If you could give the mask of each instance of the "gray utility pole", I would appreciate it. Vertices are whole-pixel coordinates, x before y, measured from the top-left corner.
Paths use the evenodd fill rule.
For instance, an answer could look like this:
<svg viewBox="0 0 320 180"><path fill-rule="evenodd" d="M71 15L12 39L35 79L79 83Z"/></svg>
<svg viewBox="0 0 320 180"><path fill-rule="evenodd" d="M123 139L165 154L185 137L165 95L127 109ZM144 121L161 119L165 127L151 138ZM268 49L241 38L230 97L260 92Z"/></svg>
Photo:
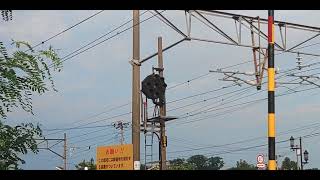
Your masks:
<svg viewBox="0 0 320 180"><path fill-rule="evenodd" d="M120 142L122 146L124 142L124 136L123 125L121 121L120 131L121 137Z"/></svg>
<svg viewBox="0 0 320 180"><path fill-rule="evenodd" d="M302 155L302 151L303 153L302 148L302 141L301 137L299 138L300 144L300 160L301 166L301 170L303 170L303 161L302 158L303 160Z"/></svg>
<svg viewBox="0 0 320 180"><path fill-rule="evenodd" d="M136 170L140 170L140 61L140 30L139 25L140 21L139 16L139 10L133 10L133 58L131 62L132 66L133 66L132 83L132 134L133 154L134 166Z"/></svg>
<svg viewBox="0 0 320 180"><path fill-rule="evenodd" d="M67 146L66 137L66 133L64 133L64 159L63 157L64 161L64 170L67 170Z"/></svg>
<svg viewBox="0 0 320 180"><path fill-rule="evenodd" d="M130 123L123 123L122 121L118 121L113 123L112 122L112 126L116 127L115 128L120 130L120 136L121 134L120 140L121 146L124 142L124 128L127 128L129 124Z"/></svg>
<svg viewBox="0 0 320 180"><path fill-rule="evenodd" d="M160 166L160 170L165 170L167 169L166 164L166 154L167 138L165 134L165 120L162 118L160 118L160 140L161 152ZM164 77L163 71L164 71L163 65L163 61L162 44L162 38L160 37L158 37L158 65L160 77ZM160 117L165 117L166 115L166 100L163 106L162 104L160 107Z"/></svg>

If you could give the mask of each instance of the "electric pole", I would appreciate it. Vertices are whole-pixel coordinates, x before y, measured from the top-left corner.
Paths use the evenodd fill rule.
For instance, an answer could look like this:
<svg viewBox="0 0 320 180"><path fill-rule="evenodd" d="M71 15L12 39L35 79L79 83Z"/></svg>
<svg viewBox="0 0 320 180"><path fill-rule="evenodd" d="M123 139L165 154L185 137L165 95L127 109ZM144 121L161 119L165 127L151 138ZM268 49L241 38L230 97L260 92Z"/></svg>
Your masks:
<svg viewBox="0 0 320 180"><path fill-rule="evenodd" d="M307 164L309 159L309 154L307 150L302 154L302 139L300 136L299 140L300 144L295 146L294 141L295 140L291 135L290 140L290 145L291 149L296 151L297 161L297 169L300 169L298 168L299 160L299 155L300 157L300 166L301 166L300 170L304 170L303 169L304 164ZM303 161L302 155L304 155L304 160L306 161Z"/></svg>
<svg viewBox="0 0 320 180"><path fill-rule="evenodd" d="M301 170L303 170L303 164L302 151L303 153L302 146L302 141L301 137L299 138L300 144L300 160L301 166Z"/></svg>
<svg viewBox="0 0 320 180"><path fill-rule="evenodd" d="M124 142L124 134L122 122L121 123L121 127L120 131L121 137L120 142L122 146Z"/></svg>
<svg viewBox="0 0 320 180"><path fill-rule="evenodd" d="M133 157L135 170L140 170L140 61L140 30L139 25L140 21L139 16L139 10L133 10L133 58L131 61L132 67L133 65L132 78L132 135L133 153Z"/></svg>
<svg viewBox="0 0 320 180"><path fill-rule="evenodd" d="M161 148L160 170L165 170L167 169L166 164L166 154L167 138L165 134L165 120L162 118L160 118L160 144ZM163 71L164 71L163 65L163 61L162 44L162 37L158 37L158 63L159 73L160 77L164 77ZM160 106L160 117L165 117L166 115L166 104L165 95L164 97L164 104Z"/></svg>
<svg viewBox="0 0 320 180"><path fill-rule="evenodd" d="M66 137L66 133L64 133L64 159L63 157L64 161L64 170L67 170L67 146Z"/></svg>
<svg viewBox="0 0 320 180"><path fill-rule="evenodd" d="M274 59L274 41L275 43L274 36L274 10L268 10L268 152L269 156L268 166L268 170L276 170L277 164L276 166L275 153L275 80Z"/></svg>
<svg viewBox="0 0 320 180"><path fill-rule="evenodd" d="M120 130L120 136L121 134L120 141L121 146L124 142L124 128L127 128L129 124L130 123L124 123L121 121L117 121L119 122L112 123L112 126L116 127L115 128Z"/></svg>

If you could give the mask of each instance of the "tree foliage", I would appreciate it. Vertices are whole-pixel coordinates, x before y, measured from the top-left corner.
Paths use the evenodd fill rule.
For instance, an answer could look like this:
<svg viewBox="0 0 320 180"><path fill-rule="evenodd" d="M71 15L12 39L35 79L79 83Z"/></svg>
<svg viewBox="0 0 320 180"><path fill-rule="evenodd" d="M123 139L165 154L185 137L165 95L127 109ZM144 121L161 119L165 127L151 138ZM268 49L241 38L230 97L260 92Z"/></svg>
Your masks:
<svg viewBox="0 0 320 180"><path fill-rule="evenodd" d="M217 170L221 169L224 165L224 162L222 158L220 157L210 157L210 159L209 157L207 161L208 163L208 168L206 169L213 170Z"/></svg>
<svg viewBox="0 0 320 180"><path fill-rule="evenodd" d="M192 157L188 158L187 162L194 165L196 170L203 170L207 169L208 165L208 161L207 163L208 158L203 155L193 155L195 156L190 156Z"/></svg>
<svg viewBox="0 0 320 180"><path fill-rule="evenodd" d="M282 162L281 169L282 170L297 170L297 162L291 161L290 158L286 157L285 158Z"/></svg>
<svg viewBox="0 0 320 180"><path fill-rule="evenodd" d="M236 167L233 167L228 170L257 170L257 167L255 165L251 164L250 165L247 161L240 159L241 160L236 162Z"/></svg>
<svg viewBox="0 0 320 180"><path fill-rule="evenodd" d="M1 10L1 15L3 20L6 21L12 20L12 10Z"/></svg>
<svg viewBox="0 0 320 180"><path fill-rule="evenodd" d="M82 162L75 166L77 170L84 170L85 167L88 167L88 170L96 170L96 163L95 165L94 160L92 157L90 161L87 161L83 160Z"/></svg>
<svg viewBox="0 0 320 180"><path fill-rule="evenodd" d="M169 169L174 170L218 170L222 168L224 164L223 159L220 157L211 157L209 158L203 155L196 155L189 157L187 160L178 158L170 161L170 164Z"/></svg>
<svg viewBox="0 0 320 180"><path fill-rule="evenodd" d="M51 88L56 91L48 64L50 62L54 70L60 71L62 66L59 58L55 50L51 47L47 50L43 50L35 51L27 42L19 41L13 41L12 45L15 45L16 50L10 56L5 46L0 41L0 158L0 169L18 169L19 162L23 164L26 162L20 158L21 154L26 154L30 151L34 153L38 153L38 148L35 139L41 137L42 133L40 127L31 123L23 124L12 127L3 123L2 119L7 118L7 113L20 106L22 109L33 114L32 107L32 95L37 94L42 94L49 90L48 84L47 80L48 80ZM23 47L27 47L27 50L22 50Z"/></svg>
<svg viewBox="0 0 320 180"><path fill-rule="evenodd" d="M54 69L60 71L62 66L61 61L57 54L55 50L50 46L48 50L34 51L28 43L21 41L13 41L12 45L15 45L18 50L13 52L12 56L9 56L6 48L1 41L0 44L0 113L0 117L5 118L7 113L11 111L12 108L20 106L26 111L32 113L32 101L31 97L33 93L42 94L49 90L47 86L46 80L48 79L51 83L51 87L56 91L48 65L47 66L49 59ZM27 51L22 51L21 49L23 46L28 48Z"/></svg>
<svg viewBox="0 0 320 180"><path fill-rule="evenodd" d="M177 158L178 159L174 159L169 161L170 163L170 165L168 167L169 170L195 170L195 166L192 164L187 162L185 159Z"/></svg>
<svg viewBox="0 0 320 180"><path fill-rule="evenodd" d="M42 136L42 132L38 124L36 127L31 123L23 124L13 127L5 125L0 121L0 170L18 169L18 164L20 163L24 164L26 162L19 157L22 154L27 154L28 150L34 153L38 152L37 144L34 138Z"/></svg>
<svg viewBox="0 0 320 180"><path fill-rule="evenodd" d="M2 42L0 42L0 169L18 169L18 164L20 163L24 164L26 162L18 156L22 154L27 154L28 150L34 153L39 152L35 138L43 136L39 124L35 125L30 123L18 125L13 127L3 124L2 119L6 118L8 112L12 111L13 108L20 106L24 110L33 114L32 107L32 94L42 94L49 90L46 80L49 80L52 89L56 91L52 78L50 69L52 66L54 71L56 70L60 71L62 67L62 63L55 50L50 46L48 50L43 50L35 51L27 42L21 41L12 41L11 45L15 45L17 49L10 55ZM12 10L1 10L1 15L3 20L6 21L12 20ZM28 48L23 51L22 48Z"/></svg>

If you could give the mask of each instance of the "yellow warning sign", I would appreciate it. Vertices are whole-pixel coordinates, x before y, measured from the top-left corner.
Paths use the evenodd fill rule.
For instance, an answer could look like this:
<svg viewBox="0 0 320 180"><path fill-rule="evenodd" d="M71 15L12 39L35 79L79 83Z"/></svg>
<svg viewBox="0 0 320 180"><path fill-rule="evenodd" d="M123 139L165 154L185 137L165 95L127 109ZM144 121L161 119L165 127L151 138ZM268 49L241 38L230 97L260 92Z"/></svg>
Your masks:
<svg viewBox="0 0 320 180"><path fill-rule="evenodd" d="M133 170L133 145L131 144L127 144L125 145L105 146L103 146L97 147L97 158L96 163L97 161L97 170Z"/></svg>

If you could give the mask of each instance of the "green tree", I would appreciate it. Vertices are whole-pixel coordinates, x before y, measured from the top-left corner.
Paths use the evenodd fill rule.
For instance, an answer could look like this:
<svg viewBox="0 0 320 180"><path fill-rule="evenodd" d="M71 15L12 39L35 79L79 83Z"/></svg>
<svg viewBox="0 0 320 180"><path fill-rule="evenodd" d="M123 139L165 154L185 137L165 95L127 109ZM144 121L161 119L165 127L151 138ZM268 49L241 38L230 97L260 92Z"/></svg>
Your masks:
<svg viewBox="0 0 320 180"><path fill-rule="evenodd" d="M192 157L188 158L187 162L195 166L195 170L203 170L207 169L208 165L207 162L208 158L206 156L202 155L193 155L195 156L190 156Z"/></svg>
<svg viewBox="0 0 320 180"><path fill-rule="evenodd" d="M19 162L23 164L26 162L20 158L21 154L26 154L30 151L34 153L38 152L37 144L34 138L40 138L42 134L39 124L35 125L31 123L28 123L15 126L11 126L4 124L3 120L7 117L8 112L11 112L13 108L20 107L27 112L33 114L32 103L32 95L37 94L41 95L51 89L51 88L56 91L48 64L54 68L52 69L60 71L62 66L61 61L55 50L51 47L47 50L43 50L35 51L27 42L17 41L13 41L12 45L14 45L18 49L11 54L13 55L9 55L5 46L0 41L0 169L18 169ZM48 87L47 79L49 81L50 86ZM28 48L23 50L24 47Z"/></svg>
<svg viewBox="0 0 320 180"><path fill-rule="evenodd" d="M169 161L170 163L170 165L181 165L187 162L186 161L184 158L176 158L178 159L174 159Z"/></svg>
<svg viewBox="0 0 320 180"><path fill-rule="evenodd" d="M193 164L186 162L186 160L182 158L182 159L180 158L176 158L178 159L174 159L169 161L170 163L169 167L167 168L170 170L194 170L195 168L194 164Z"/></svg>
<svg viewBox="0 0 320 180"><path fill-rule="evenodd" d="M12 10L1 10L1 15L3 20L6 21L12 20Z"/></svg>
<svg viewBox="0 0 320 180"><path fill-rule="evenodd" d="M95 165L94 160L92 157L91 160L87 162L84 160L82 162L75 166L77 170L84 170L85 167L88 167L88 170L96 170L96 163Z"/></svg>
<svg viewBox="0 0 320 180"><path fill-rule="evenodd" d="M227 170L257 170L256 166L252 164L250 164L244 160L240 159L240 161L237 161L236 166L237 167L233 167Z"/></svg>
<svg viewBox="0 0 320 180"><path fill-rule="evenodd" d="M34 51L28 43L20 41L12 41L18 50L14 52L12 56L9 56L5 47L1 41L0 44L0 98L1 102L0 109L0 117L5 118L7 113L11 111L12 108L20 106L24 110L28 112L32 113L32 105L31 98L33 93L42 94L49 90L46 83L46 80L49 80L51 84L51 87L55 90L52 78L51 73L47 64L49 59L50 60L54 69L60 71L61 69L61 61L57 54L55 50L50 46L48 50L44 51L42 50L38 51ZM26 52L20 49L24 46L28 48Z"/></svg>
<svg viewBox="0 0 320 180"><path fill-rule="evenodd" d="M285 158L282 162L281 169L282 170L297 170L297 163L295 162L290 160L290 158L286 157Z"/></svg>
<svg viewBox="0 0 320 180"><path fill-rule="evenodd" d="M212 170L219 170L224 166L224 162L222 158L220 157L211 157L209 158L208 158L207 162L208 166L207 169Z"/></svg>
<svg viewBox="0 0 320 180"><path fill-rule="evenodd" d="M26 154L29 148L33 153L38 153L37 144L33 137L40 137L42 132L38 125L36 127L31 123L26 124L22 124L18 126L13 127L3 124L0 120L0 170L18 169L18 164L20 163L24 164L26 162L19 157L19 153Z"/></svg>

